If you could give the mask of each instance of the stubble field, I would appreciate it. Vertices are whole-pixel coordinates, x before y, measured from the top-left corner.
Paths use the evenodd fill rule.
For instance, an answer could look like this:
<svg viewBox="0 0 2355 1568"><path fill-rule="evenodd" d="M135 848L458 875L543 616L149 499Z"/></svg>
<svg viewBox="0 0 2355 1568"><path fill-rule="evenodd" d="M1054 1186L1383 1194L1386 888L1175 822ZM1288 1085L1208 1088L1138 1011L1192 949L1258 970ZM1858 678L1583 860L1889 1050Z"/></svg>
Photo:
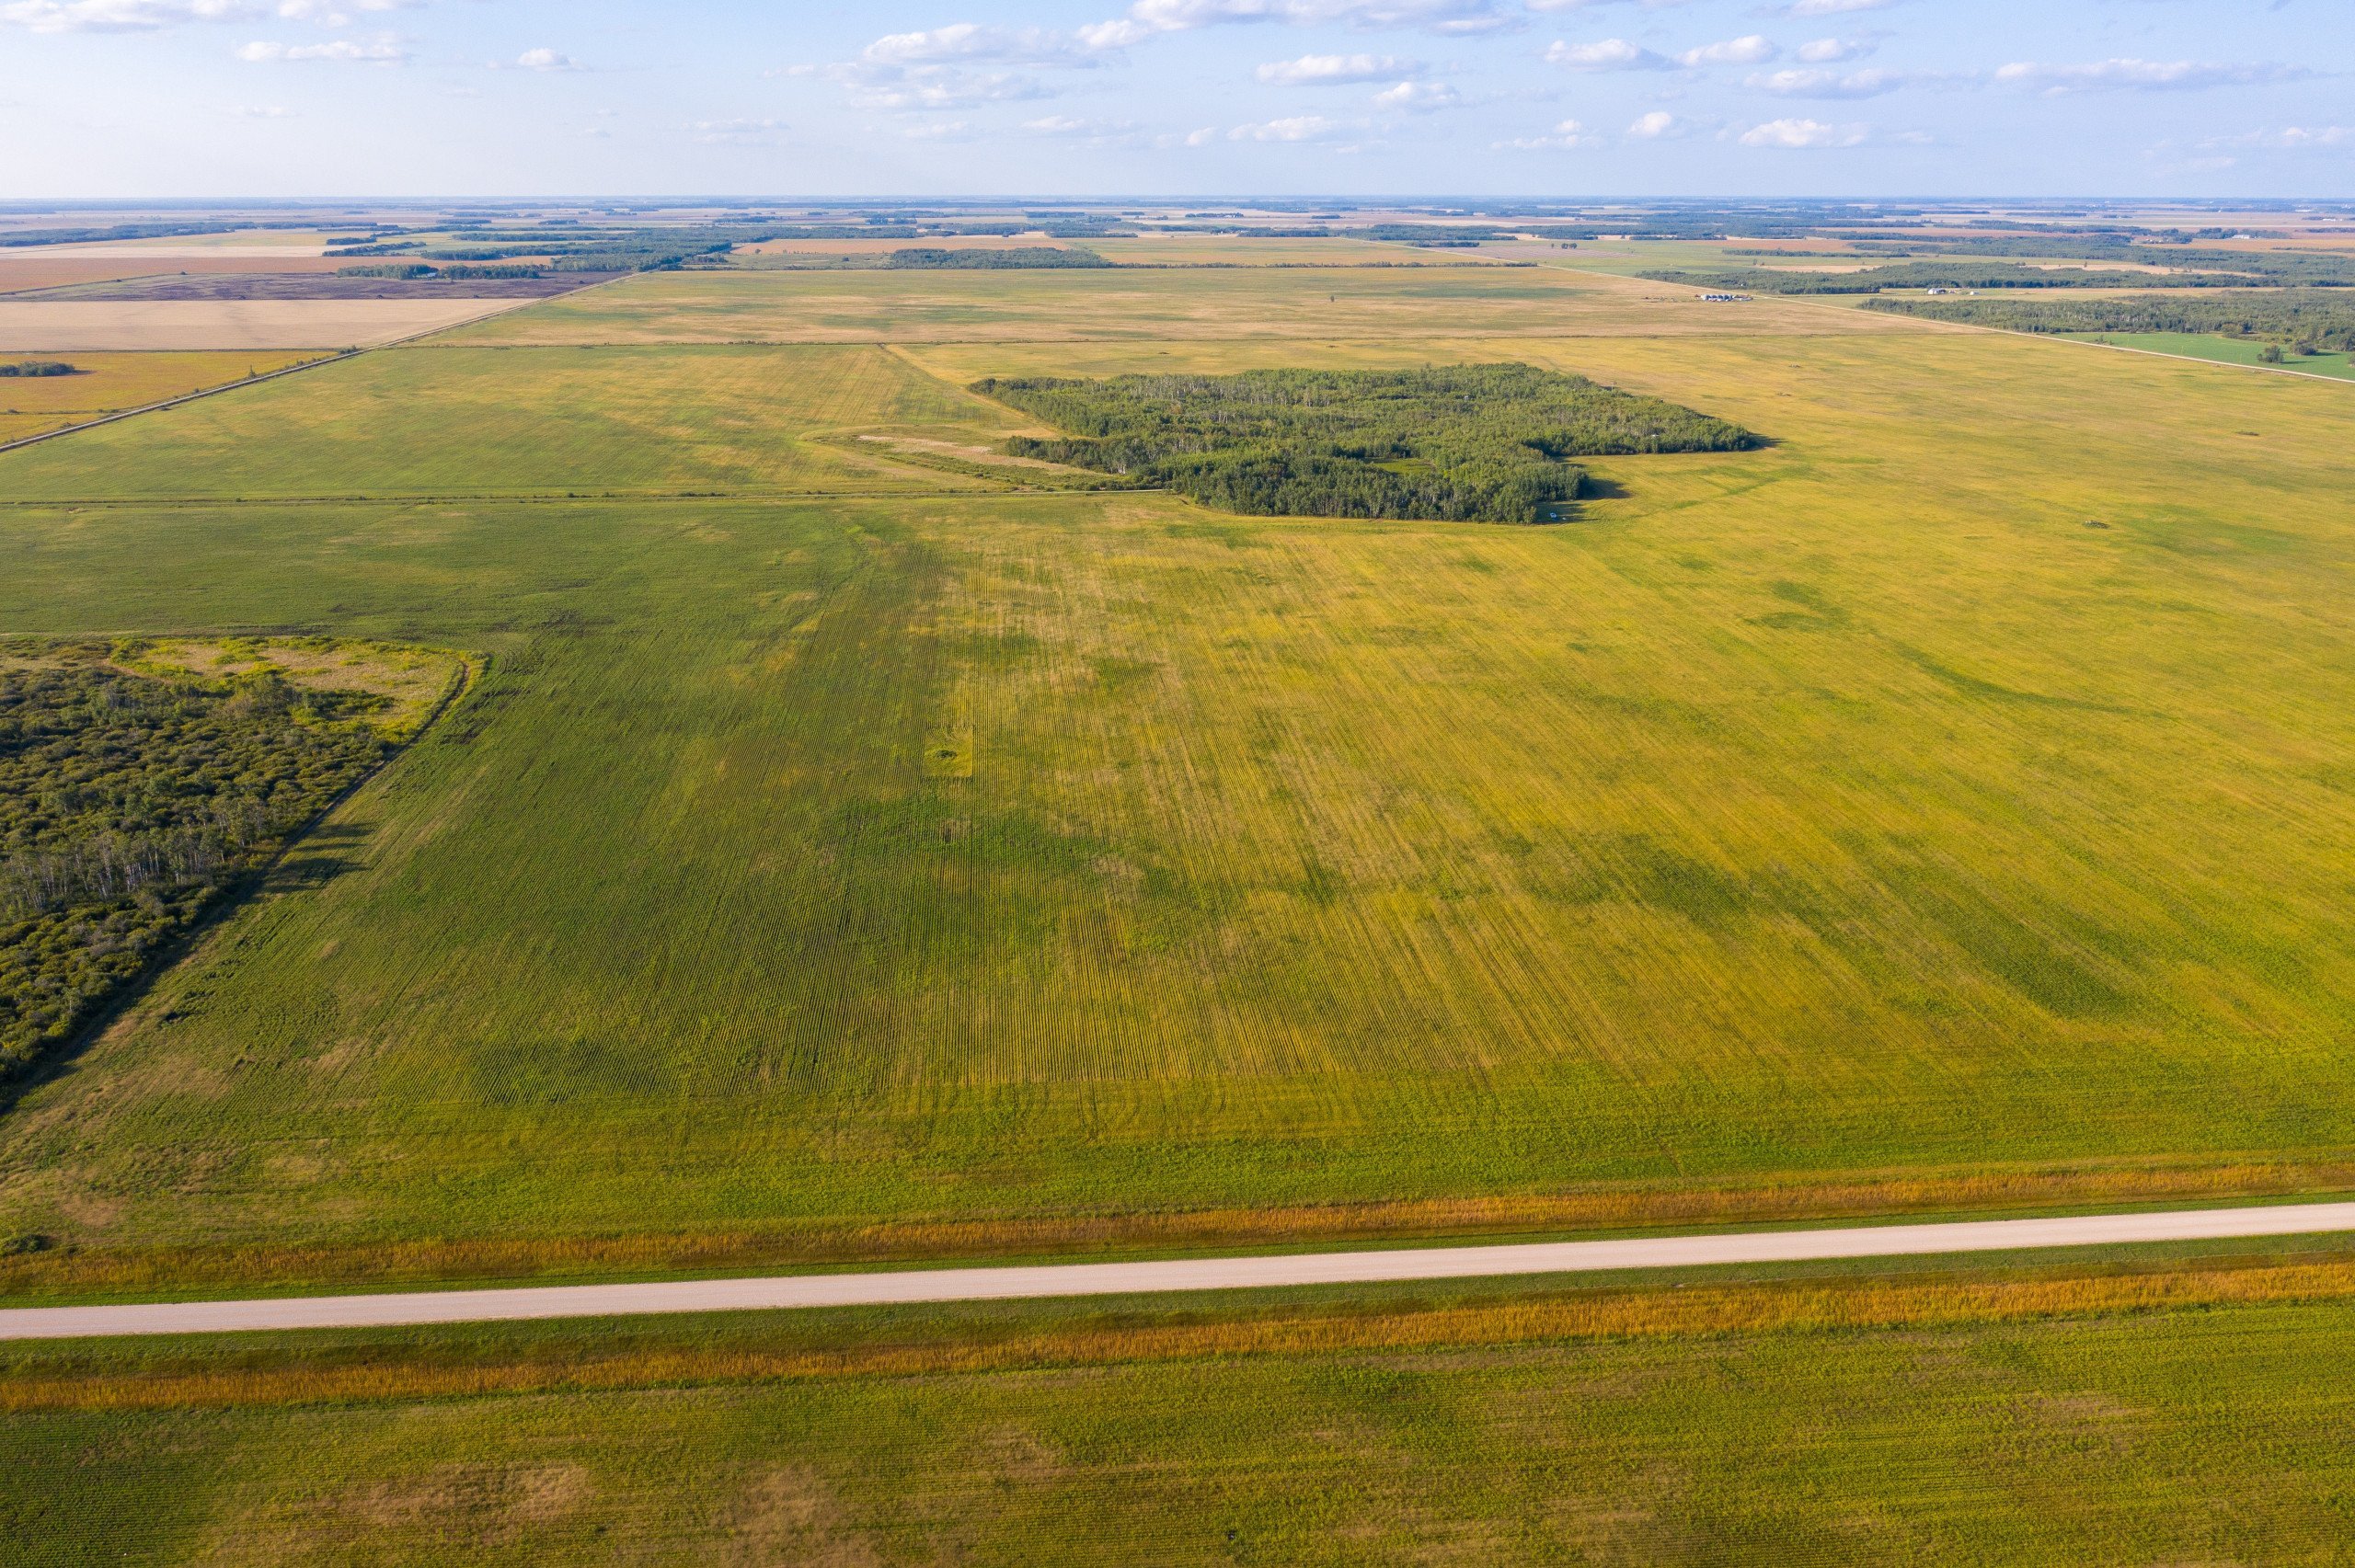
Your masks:
<svg viewBox="0 0 2355 1568"><path fill-rule="evenodd" d="M248 352L155 352L75 354L71 361L78 373L65 376L0 378L0 443L11 442L89 421L108 414L143 406L301 363L314 355L279 351ZM0 364L39 356L0 349Z"/></svg>

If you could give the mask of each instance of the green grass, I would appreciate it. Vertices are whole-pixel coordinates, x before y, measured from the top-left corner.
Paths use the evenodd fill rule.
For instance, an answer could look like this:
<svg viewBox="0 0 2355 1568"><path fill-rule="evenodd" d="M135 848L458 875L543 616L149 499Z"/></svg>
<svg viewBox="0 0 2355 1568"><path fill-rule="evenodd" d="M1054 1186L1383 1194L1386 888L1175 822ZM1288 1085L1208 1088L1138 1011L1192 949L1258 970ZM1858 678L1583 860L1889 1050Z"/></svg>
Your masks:
<svg viewBox="0 0 2355 1568"><path fill-rule="evenodd" d="M492 350L431 347L379 352L248 390L231 404L215 398L12 454L5 493L13 499L146 497L335 498L713 493L959 487L936 475L917 477L849 447L816 444L810 438L862 430L975 440L1016 427L1010 417L873 349L746 348Z"/></svg>
<svg viewBox="0 0 2355 1568"><path fill-rule="evenodd" d="M2195 333L2108 333L2064 334L2074 341L2092 342L2224 363L2249 365L2267 364L2261 356L2265 345L2257 341ZM2312 374L2355 380L2355 357L2340 352L2303 356L2285 351L2280 363L2266 368L2297 371Z"/></svg>
<svg viewBox="0 0 2355 1568"><path fill-rule="evenodd" d="M257 1279L303 1272L279 1250L510 1238L561 1261L578 1238L1058 1219L2065 1167L2331 1161L2355 1144L2355 924L2343 892L2355 854L2355 651L2335 619L2355 573L2343 392L2315 383L1901 324L1869 337L1527 339L1516 356L1721 414L1779 442L1766 452L1597 462L1626 491L1563 529L1229 520L1160 496L8 508L0 535L0 625L35 632L319 630L488 654L479 694L373 784L308 853L304 887L255 906L75 1067L0 1119L0 1232L39 1231L105 1254L163 1246L246 1247ZM266 387L206 404L213 455L161 418L0 460L0 486L208 491L247 461L324 475L342 422L296 429ZM948 346L925 351L942 372L1155 368L1156 344ZM695 431L649 424L607 471L647 484L702 482ZM319 373L361 378L542 358L425 349ZM1184 349L1206 370L1309 351L1237 342ZM450 481L489 482L488 446L449 430ZM1332 350L1340 364L1423 353L1377 343Z"/></svg>
<svg viewBox="0 0 2355 1568"><path fill-rule="evenodd" d="M14 1412L0 1432L0 1517L16 1562L429 1563L450 1562L831 1562L1411 1563L1434 1562L2029 1564L2335 1562L2350 1549L2348 1356L2355 1352L2355 1318L2343 1304L2287 1304L2003 1324L1306 1354L536 1393L168 1410Z"/></svg>

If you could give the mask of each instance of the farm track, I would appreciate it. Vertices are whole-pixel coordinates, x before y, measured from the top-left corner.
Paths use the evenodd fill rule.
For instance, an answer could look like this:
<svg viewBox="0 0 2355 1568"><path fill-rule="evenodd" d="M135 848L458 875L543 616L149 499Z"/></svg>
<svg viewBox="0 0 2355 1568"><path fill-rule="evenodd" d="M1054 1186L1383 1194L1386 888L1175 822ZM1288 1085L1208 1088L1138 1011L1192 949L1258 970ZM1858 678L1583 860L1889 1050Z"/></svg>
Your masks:
<svg viewBox="0 0 2355 1568"><path fill-rule="evenodd" d="M811 1309L1503 1277L1625 1270L2007 1252L2039 1249L2320 1234L2355 1230L2355 1201L2213 1209L1541 1243L1006 1267L989 1267L284 1299L19 1309L0 1312L0 1340L352 1328L712 1311Z"/></svg>

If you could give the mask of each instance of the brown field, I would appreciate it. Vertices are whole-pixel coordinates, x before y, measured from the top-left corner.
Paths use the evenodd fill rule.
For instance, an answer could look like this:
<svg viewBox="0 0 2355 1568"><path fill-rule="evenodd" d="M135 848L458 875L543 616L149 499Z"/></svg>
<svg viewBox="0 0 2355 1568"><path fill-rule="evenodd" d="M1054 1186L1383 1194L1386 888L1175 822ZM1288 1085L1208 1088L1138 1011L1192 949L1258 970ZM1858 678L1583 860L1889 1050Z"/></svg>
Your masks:
<svg viewBox="0 0 2355 1568"><path fill-rule="evenodd" d="M279 258L224 253L199 258L161 258L125 252L107 255L63 255L50 249L0 250L0 294L136 278L264 272L330 273L350 262L321 257Z"/></svg>
<svg viewBox="0 0 2355 1568"><path fill-rule="evenodd" d="M472 320L511 305L512 302L469 300L65 302L0 301L0 341L29 354L147 350L230 350L361 347L384 343Z"/></svg>
<svg viewBox="0 0 2355 1568"><path fill-rule="evenodd" d="M143 406L302 362L312 355L280 351L258 352L135 353L76 354L72 361L83 373L68 377L0 379L0 444L80 424L110 413ZM21 357L21 353L0 349L0 362Z"/></svg>

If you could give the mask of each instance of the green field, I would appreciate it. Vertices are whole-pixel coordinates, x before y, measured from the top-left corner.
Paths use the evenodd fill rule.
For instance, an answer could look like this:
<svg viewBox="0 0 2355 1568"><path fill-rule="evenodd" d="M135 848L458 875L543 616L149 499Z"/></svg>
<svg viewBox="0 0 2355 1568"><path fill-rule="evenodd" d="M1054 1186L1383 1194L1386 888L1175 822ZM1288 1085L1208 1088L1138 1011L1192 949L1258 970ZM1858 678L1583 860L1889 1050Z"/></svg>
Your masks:
<svg viewBox="0 0 2355 1568"><path fill-rule="evenodd" d="M471 650L490 661L478 692L346 808L296 891L258 903L0 1126L0 1230L60 1243L0 1263L18 1290L1016 1245L1627 1217L2316 1186L2339 1181L2354 1133L2354 721L2346 711L2349 406L2338 387L1791 305L1820 335L1752 333L1634 335L1646 296L1620 292L1599 335L1318 342L1139 338L852 348L403 349L0 458L0 625L39 633L311 631ZM1012 419L956 388L980 375L1513 359L1579 373L1733 420L1775 443L1764 452L1594 460L1611 492L1562 528L1235 519L1159 495L1020 496L809 439L869 429L985 439ZM1125 274L1166 321L1253 308L1313 276ZM716 280L684 274L595 292L593 310L657 333ZM1519 270L1484 309L1591 297L1590 280ZM911 334L973 304L975 278L894 275L877 286L939 292ZM578 295L453 336L575 332ZM1014 332L1041 280L980 277Z"/></svg>
<svg viewBox="0 0 2355 1568"><path fill-rule="evenodd" d="M2255 365L2355 381L2355 358L2342 351L2305 356L2286 353L2280 364L2269 364L2261 358L2265 345L2257 341L2197 333L2104 333L2063 335L2073 339L2232 364Z"/></svg>

